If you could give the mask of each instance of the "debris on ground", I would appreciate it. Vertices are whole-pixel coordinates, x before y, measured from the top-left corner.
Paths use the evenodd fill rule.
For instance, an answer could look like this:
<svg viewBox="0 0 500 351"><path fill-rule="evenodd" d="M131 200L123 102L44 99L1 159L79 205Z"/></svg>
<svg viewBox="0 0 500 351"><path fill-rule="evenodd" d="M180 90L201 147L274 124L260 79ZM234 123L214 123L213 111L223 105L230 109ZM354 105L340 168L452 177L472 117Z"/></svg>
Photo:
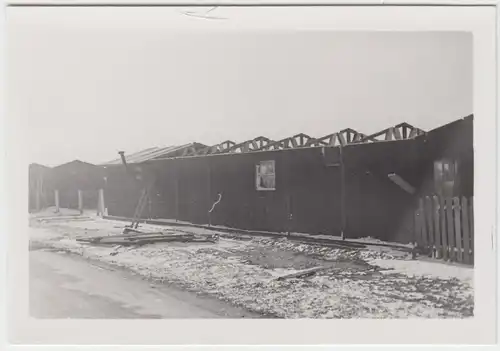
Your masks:
<svg viewBox="0 0 500 351"><path fill-rule="evenodd" d="M139 230L148 234L135 233L121 234L119 222L99 219L89 222L71 221L67 222L39 223L37 227L30 228L30 245L38 245L81 255L91 260L100 261L128 269L146 278L159 282L167 282L188 290L210 295L258 313L283 318L462 318L474 316L473 269L452 266L440 269L441 263L426 264L418 260L411 260L411 253L391 247L366 245L346 248L326 246L310 242L306 243L282 238L248 237L242 240L221 235L213 243L193 240L198 238L204 240L218 232L187 227L180 231L176 228L145 225ZM166 236L176 240L162 241ZM306 272L314 274L300 274Z"/></svg>
<svg viewBox="0 0 500 351"><path fill-rule="evenodd" d="M312 268L306 269L280 276L275 279L279 281L292 278L301 278L313 275L317 272L328 269L330 267L316 267Z"/></svg>
<svg viewBox="0 0 500 351"><path fill-rule="evenodd" d="M184 242L207 242L214 243L218 241L218 236L212 235L203 236L186 233L181 233L179 234L171 232L142 232L137 230L127 231L127 234L90 237L79 237L75 240L79 242L84 242L92 244L123 245L121 246L136 245L142 245L163 242L175 241Z"/></svg>

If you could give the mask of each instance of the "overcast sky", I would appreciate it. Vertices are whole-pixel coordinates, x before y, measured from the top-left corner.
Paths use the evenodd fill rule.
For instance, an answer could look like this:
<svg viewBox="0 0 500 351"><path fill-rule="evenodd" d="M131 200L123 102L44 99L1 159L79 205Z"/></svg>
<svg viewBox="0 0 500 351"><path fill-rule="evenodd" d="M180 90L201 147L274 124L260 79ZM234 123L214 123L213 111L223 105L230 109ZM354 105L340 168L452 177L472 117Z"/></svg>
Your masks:
<svg viewBox="0 0 500 351"><path fill-rule="evenodd" d="M261 135L276 140L301 132L318 138L347 127L369 134L404 121L424 129L430 129L473 113L472 98L472 37L466 33L300 32L267 31L253 32L173 32L166 28L135 25L94 29L83 16L79 22L75 20L52 26L25 22L11 26L9 41L9 92L23 98L11 99L9 118L22 118L25 128L24 138L29 142L29 161L51 166L77 159L97 163L116 158L118 149L130 153L153 146L176 145L195 141L210 145L226 140L243 141Z"/></svg>

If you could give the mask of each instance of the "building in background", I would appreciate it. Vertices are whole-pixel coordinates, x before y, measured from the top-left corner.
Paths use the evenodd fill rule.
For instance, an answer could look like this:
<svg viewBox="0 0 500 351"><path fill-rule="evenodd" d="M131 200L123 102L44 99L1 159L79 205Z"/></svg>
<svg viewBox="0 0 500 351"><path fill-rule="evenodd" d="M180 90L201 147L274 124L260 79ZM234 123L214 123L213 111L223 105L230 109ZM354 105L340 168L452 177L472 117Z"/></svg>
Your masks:
<svg viewBox="0 0 500 351"><path fill-rule="evenodd" d="M98 165L75 161L50 169L30 166L30 209L32 209L35 174L44 174L43 204L53 204L50 196L57 188L61 207L75 208L78 204L78 190L84 190L84 207L97 208L98 190L103 188L107 214L118 217L133 217L143 189L149 190L149 200L142 217L152 219L163 219L202 224L217 225L253 231L290 232L339 236L347 238L371 237L386 241L413 242L415 228L414 213L422 197L435 195L443 197L473 196L473 115L426 132L404 123L370 135L347 129L318 139L302 134L277 141L262 137L240 143L228 141L209 147L199 143L161 148L150 148L131 155L125 155L126 168L120 158Z"/></svg>

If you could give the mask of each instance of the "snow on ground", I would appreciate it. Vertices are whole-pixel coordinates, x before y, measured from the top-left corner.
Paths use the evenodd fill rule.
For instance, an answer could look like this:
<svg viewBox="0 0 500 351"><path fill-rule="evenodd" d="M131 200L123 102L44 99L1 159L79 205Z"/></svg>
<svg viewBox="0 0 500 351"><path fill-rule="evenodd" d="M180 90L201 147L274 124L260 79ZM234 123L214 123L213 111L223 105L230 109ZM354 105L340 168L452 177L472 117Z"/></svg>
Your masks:
<svg viewBox="0 0 500 351"><path fill-rule="evenodd" d="M418 261L418 265L413 261L389 260L379 259L369 260L370 264L386 269L390 269L388 273L403 273L409 276L436 277L443 279L458 279L462 281L473 282L474 269L470 267L455 265L451 265L438 262L434 262Z"/></svg>
<svg viewBox="0 0 500 351"><path fill-rule="evenodd" d="M396 247L407 248L411 248L414 246L411 244L406 244L396 243L384 241L370 237L364 237L366 238L350 239L347 241L357 243L363 244L370 245L384 245ZM338 236L326 235L313 235L301 233L292 233L292 235L299 237L304 237L322 239L330 240L335 241L343 241L342 237Z"/></svg>
<svg viewBox="0 0 500 351"><path fill-rule="evenodd" d="M126 223L95 218L89 221L61 221L35 224L31 229L31 245L43 245L124 267L150 279L172 283L189 290L211 295L256 312L284 318L405 318L412 317L435 318L459 318L473 316L473 302L472 269L439 263L408 260L408 254L389 248L378 250L345 249L306 244L289 240L254 237L230 238L222 236L218 243L160 243L136 247L117 247L95 246L75 241L76 236L86 235L90 236L119 234ZM320 266L329 268L310 277L295 279L275 280L279 276L300 270ZM175 230L188 231L198 234L211 234L215 231L188 227L179 228L142 225L142 230Z"/></svg>

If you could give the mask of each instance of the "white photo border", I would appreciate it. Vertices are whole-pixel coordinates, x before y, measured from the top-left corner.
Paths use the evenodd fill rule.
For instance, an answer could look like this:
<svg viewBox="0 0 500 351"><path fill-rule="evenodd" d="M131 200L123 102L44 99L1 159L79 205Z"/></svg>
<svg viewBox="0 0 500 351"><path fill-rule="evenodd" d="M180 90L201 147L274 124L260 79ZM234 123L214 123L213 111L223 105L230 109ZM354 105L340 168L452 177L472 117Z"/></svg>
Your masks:
<svg viewBox="0 0 500 351"><path fill-rule="evenodd" d="M475 205L476 258L475 287L475 318L462 320L435 320L423 319L393 320L110 320L39 320L28 317L28 250L27 219L28 179L26 150L29 146L22 137L23 126L8 115L8 101L13 97L7 96L7 115L4 121L5 150L3 168L7 186L4 188L2 221L8 253L7 272L8 344L81 345L219 345L241 345L416 344L497 344L497 279L496 228L498 172L497 153L497 52L496 42L498 14L496 6L387 6L351 7L329 6L302 7L288 6L283 7L219 7L231 21L188 21L172 7L28 7L12 7L7 9L7 42L14 39L15 26L24 21L47 21L47 13L53 14L49 23L71 22L71 17L80 18L99 12L100 16L92 17L92 26L108 27L129 24L181 30L287 30L299 28L304 30L365 31L456 31L472 32L474 40L474 89Z"/></svg>

